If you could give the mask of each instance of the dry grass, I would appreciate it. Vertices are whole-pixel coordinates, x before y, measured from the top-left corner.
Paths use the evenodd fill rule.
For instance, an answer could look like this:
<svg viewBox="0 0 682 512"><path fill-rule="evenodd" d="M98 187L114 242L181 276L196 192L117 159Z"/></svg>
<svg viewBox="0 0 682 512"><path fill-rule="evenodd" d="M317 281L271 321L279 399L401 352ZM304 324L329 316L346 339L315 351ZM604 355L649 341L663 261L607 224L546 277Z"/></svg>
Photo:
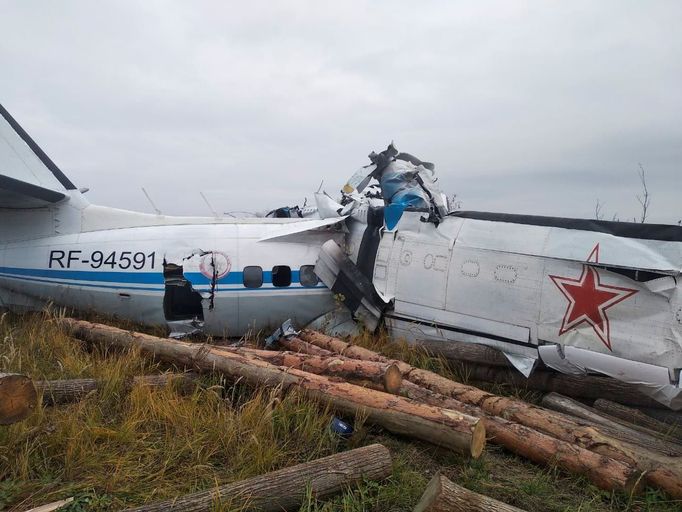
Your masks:
<svg viewBox="0 0 682 512"><path fill-rule="evenodd" d="M412 510L432 474L439 470L463 485L531 511L597 511L638 510L669 511L681 509L653 490L635 499L599 491L580 478L568 476L550 468L541 468L490 445L481 459L475 462L426 444L388 435L382 430L357 423L354 438L344 443L328 431L332 411L295 393L282 394L274 390L254 389L224 381L218 376L205 376L199 389L185 396L172 388L127 387L129 376L161 372L170 369L147 361L134 352L108 351L85 345L63 333L46 315L4 316L0 319L0 371L18 371L37 379L92 377L103 380L103 388L76 404L39 409L30 419L0 430L0 510L21 510L73 495L78 499L67 511L108 511L209 488L353 447L380 441L391 449L394 459L394 475L383 483L368 482L323 503L309 495L301 510L308 512L395 512ZM385 336L362 336L356 342L451 377L462 378L444 360L435 359L404 344L389 343ZM215 506L215 510L232 510L227 502Z"/></svg>
<svg viewBox="0 0 682 512"><path fill-rule="evenodd" d="M337 450L338 441L327 431L331 413L293 393L280 397L277 390L252 390L240 386L232 387L214 377L206 378L202 387L185 397L171 388L157 389L141 386L130 389L125 386L126 377L161 370L132 352L104 352L96 347L90 351L38 315L21 320L5 317L0 325L2 368L27 374L37 379L95 377L106 383L98 392L75 404L51 408L41 408L27 420L0 430L0 505L21 509L67 496L91 493L102 498L102 509L113 510L149 499L162 499L263 473L281 467L327 455Z"/></svg>

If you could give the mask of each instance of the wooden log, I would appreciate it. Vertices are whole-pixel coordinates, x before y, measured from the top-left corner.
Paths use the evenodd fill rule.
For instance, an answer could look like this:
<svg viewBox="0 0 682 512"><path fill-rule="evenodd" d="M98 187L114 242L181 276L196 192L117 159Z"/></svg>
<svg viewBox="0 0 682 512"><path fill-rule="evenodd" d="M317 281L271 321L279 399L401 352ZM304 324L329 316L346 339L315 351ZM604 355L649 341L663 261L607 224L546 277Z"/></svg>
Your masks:
<svg viewBox="0 0 682 512"><path fill-rule="evenodd" d="M467 404L423 388L406 380L400 392L408 397L421 402L460 411L469 414L481 414L485 417L486 429L490 441L516 454L541 465L558 467L567 472L583 475L598 487L609 491L617 490L629 493L637 490L641 473L631 465L590 451L571 442L562 441L520 424L482 412L475 406Z"/></svg>
<svg viewBox="0 0 682 512"><path fill-rule="evenodd" d="M530 428L487 413L475 405L467 404L427 389L405 379L401 388L401 394L416 401L458 411L467 414L485 418L487 432L492 442L536 463L546 465L556 465L565 471L585 475L594 485L607 490L621 490L628 493L634 490L639 480L640 471L636 470L633 466L590 451L576 444L572 436L566 441L559 440ZM450 381L436 374L429 382L444 384ZM428 377L428 373L417 372L423 379ZM373 359L381 358L380 354L374 354Z"/></svg>
<svg viewBox="0 0 682 512"><path fill-rule="evenodd" d="M305 329L300 332L301 339L316 346L337 354L347 357L367 361L390 362L396 364L404 375L408 373L412 370L412 366L402 361L396 360L391 360L375 352L360 346L349 344L339 339L311 330Z"/></svg>
<svg viewBox="0 0 682 512"><path fill-rule="evenodd" d="M436 473L427 486L419 502L412 512L524 512L523 510L483 495L474 492L455 484L442 474Z"/></svg>
<svg viewBox="0 0 682 512"><path fill-rule="evenodd" d="M42 403L46 406L57 405L75 402L81 400L90 393L94 392L103 384L98 379L79 379L36 381L35 385L38 391L42 393ZM195 374L175 374L165 373L156 375L134 376L128 386L146 386L160 388L170 385L176 386L181 393L188 393L196 389Z"/></svg>
<svg viewBox="0 0 682 512"><path fill-rule="evenodd" d="M30 378L24 375L9 373L0 373L0 425L7 425L21 421L31 415L37 406L38 402L38 397L36 389Z"/></svg>
<svg viewBox="0 0 682 512"><path fill-rule="evenodd" d="M523 401L509 397L498 396L475 387L456 382L429 371L411 367L402 370L405 378L415 384L464 403L476 406L491 415L507 419L556 438L624 463L646 472L645 476L646 482L655 487L659 487L675 498L682 498L682 465L679 459L650 452L638 446L622 442L603 433L592 424L579 419L538 407ZM369 357L373 360L387 361L388 359L374 352L364 349L353 352L361 357ZM349 353L349 345L337 339L333 345L327 340L323 340L326 346ZM304 339L316 345L321 338L311 336Z"/></svg>
<svg viewBox="0 0 682 512"><path fill-rule="evenodd" d="M485 345L474 343L445 341L423 340L419 340L415 343L424 349L429 353L435 356L439 356L451 361L462 363L471 363L492 366L498 366L502 367L513 368L510 362L502 352L494 348Z"/></svg>
<svg viewBox="0 0 682 512"><path fill-rule="evenodd" d="M638 407L636 408L648 416L649 416L667 424L673 425L678 427L682 427L682 411L675 411L656 408Z"/></svg>
<svg viewBox="0 0 682 512"><path fill-rule="evenodd" d="M546 392L557 392L573 398L581 398L593 400L607 396L612 400L622 403L640 407L665 408L664 405L643 394L632 385L609 377L589 375L583 376L574 376L548 371L534 371L528 379L514 369L476 365L466 365L464 370L469 381L477 381L498 384L508 384L516 388Z"/></svg>
<svg viewBox="0 0 682 512"><path fill-rule="evenodd" d="M392 466L391 456L387 448L379 444L368 446L333 455L237 482L224 485L212 490L195 493L169 500L128 509L124 512L160 512L164 511L201 512L215 510L218 505L227 506L231 510L257 510L265 512L297 509L303 501L309 486L316 498L323 499L365 480L381 481L391 474Z"/></svg>
<svg viewBox="0 0 682 512"><path fill-rule="evenodd" d="M287 388L296 387L312 397L348 414L364 413L369 422L377 424L392 432L417 438L476 458L480 456L485 445L485 426L479 419L453 411L418 403L405 398L364 388L300 370L275 366L265 361L209 346L161 338L141 333L131 332L105 325L65 318L59 320L81 339L102 344L126 348L136 347L153 357L203 371L218 371L231 378L244 380L248 384Z"/></svg>
<svg viewBox="0 0 682 512"><path fill-rule="evenodd" d="M633 408L605 399L597 399L594 403L594 408L609 415L611 417L620 419L628 424L644 427L650 430L657 432L673 439L682 440L682 430L674 426L658 420L644 413L640 409Z"/></svg>
<svg viewBox="0 0 682 512"><path fill-rule="evenodd" d="M278 340L278 344L289 351L322 356L329 356L334 355L334 353L311 344L297 337L291 338L283 338Z"/></svg>
<svg viewBox="0 0 682 512"><path fill-rule="evenodd" d="M648 450L672 457L678 457L682 455L682 446L665 440L656 436L656 433L644 429L636 430L617 421L613 418L595 409L570 398L557 393L549 393L542 398L542 405L550 409L583 419L600 426L599 429L613 437L644 448Z"/></svg>
<svg viewBox="0 0 682 512"><path fill-rule="evenodd" d="M372 361L363 361L333 354L326 356L312 355L293 352L279 352L253 349L220 347L215 349L241 354L247 357L254 357L268 362L274 365L289 368L293 368L316 374L337 377L353 381L367 381L381 384L386 392L394 394L399 393L403 378L401 373L396 364Z"/></svg>

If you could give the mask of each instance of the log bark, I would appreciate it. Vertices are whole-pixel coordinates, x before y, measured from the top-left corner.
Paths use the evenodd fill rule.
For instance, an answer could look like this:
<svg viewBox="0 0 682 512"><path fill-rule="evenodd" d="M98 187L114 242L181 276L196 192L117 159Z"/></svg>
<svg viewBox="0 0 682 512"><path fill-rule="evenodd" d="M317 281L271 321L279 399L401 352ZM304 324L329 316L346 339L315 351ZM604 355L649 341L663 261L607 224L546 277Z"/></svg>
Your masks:
<svg viewBox="0 0 682 512"><path fill-rule="evenodd" d="M682 411L675 411L663 409L655 408L638 407L637 409L649 416L665 423L679 427L682 427Z"/></svg>
<svg viewBox="0 0 682 512"><path fill-rule="evenodd" d="M573 443L559 440L530 428L508 420L481 412L478 408L423 388L407 380L403 385L401 392L408 397L421 402L460 411L469 414L478 413L484 415L487 433L491 442L540 465L551 466L555 465L564 471L583 475L598 487L609 491L616 490L630 493L638 487L640 472L631 465L590 451Z"/></svg>
<svg viewBox="0 0 682 512"><path fill-rule="evenodd" d="M492 366L498 366L502 367L513 368L510 362L502 352L494 348L488 346L475 343L426 340L418 340L417 345L421 347L434 356L439 356L451 361L462 363L471 363Z"/></svg>
<svg viewBox="0 0 682 512"><path fill-rule="evenodd" d="M649 416L638 409L630 407L604 399L597 399L594 403L594 408L614 418L617 418L623 421L628 425L633 425L642 427L659 433L666 437L679 440L682 440L682 429L676 428L672 425L666 423Z"/></svg>
<svg viewBox="0 0 682 512"><path fill-rule="evenodd" d="M465 370L469 381L477 381L498 384L508 384L517 388L546 392L557 392L573 398L581 398L593 400L607 396L612 400L622 403L640 407L665 408L665 406L638 391L635 386L609 377L601 376L573 376L547 371L534 371L528 379L514 369L476 365L466 365Z"/></svg>
<svg viewBox="0 0 682 512"><path fill-rule="evenodd" d="M101 381L94 379L70 379L63 380L36 381L35 385L38 391L42 393L42 402L44 406L57 405L76 402L82 399L90 393L94 392L102 385ZM147 386L158 388L170 385L176 386L181 393L189 393L195 389L197 385L195 381L196 375L190 374L173 374L166 373L156 375L134 376L129 385Z"/></svg>
<svg viewBox="0 0 682 512"><path fill-rule="evenodd" d="M20 421L31 415L34 411L38 404L38 397L36 389L30 378L24 375L8 373L0 373L0 425L9 425Z"/></svg>
<svg viewBox="0 0 682 512"><path fill-rule="evenodd" d="M323 499L365 480L382 480L391 474L392 466L391 456L387 448L379 444L374 444L366 447L358 448L237 482L221 486L213 490L195 493L174 499L128 509L124 512L160 512L164 511L201 512L214 510L217 504L240 510L257 510L265 512L297 509L304 500L308 486L312 489L313 494L316 498Z"/></svg>
<svg viewBox="0 0 682 512"><path fill-rule="evenodd" d="M659 437L655 433L645 431L645 429L637 430L626 425L609 416L570 398L557 393L549 393L542 398L542 405L550 409L583 419L598 425L601 431L613 437L644 448L648 450L672 457L678 457L682 455L682 446L665 440Z"/></svg>
<svg viewBox="0 0 682 512"><path fill-rule="evenodd" d="M289 351L322 356L329 356L334 355L334 353L311 344L297 337L291 338L282 338L277 343Z"/></svg>
<svg viewBox="0 0 682 512"><path fill-rule="evenodd" d="M240 348L231 348L221 347L213 350L223 350L244 355L246 357L254 357L278 366L297 369L316 374L337 377L354 381L367 381L381 384L386 392L394 394L399 393L403 378L401 373L396 364L372 361L363 361L336 355L324 356L305 354L293 352L281 352Z"/></svg>
<svg viewBox="0 0 682 512"><path fill-rule="evenodd" d="M440 473L436 473L427 486L425 491L420 500L412 512L524 512L523 510L469 490L454 483Z"/></svg>
<svg viewBox="0 0 682 512"><path fill-rule="evenodd" d="M162 338L140 333L130 332L109 326L71 319L59 319L61 323L70 328L75 335L87 341L125 348L136 347L153 357L203 371L218 371L231 378L244 380L248 384L287 388L295 387L312 397L348 414L365 413L368 421L379 425L394 433L413 437L442 446L475 458L479 457L485 445L485 426L479 419L453 411L418 403L405 398L380 392L295 369L274 366L268 362L209 346Z"/></svg>
<svg viewBox="0 0 682 512"><path fill-rule="evenodd" d="M675 498L682 499L682 464L678 458L668 457L645 450L638 446L625 443L606 435L593 425L579 419L544 409L514 398L498 396L475 387L456 382L429 371L408 366L402 369L404 377L411 382L435 392L453 398L463 403L476 406L491 415L506 419L547 434L555 438L616 460L646 472L645 476L646 482L655 487L659 487ZM314 344L324 342L325 346L340 349L347 355L350 351L350 345L337 339L333 344L317 335L303 338ZM374 352L364 349L352 352L363 358L368 356L372 360L387 361L388 359Z"/></svg>
<svg viewBox="0 0 682 512"><path fill-rule="evenodd" d="M303 340L318 347L337 354L350 358L368 361L389 362L396 364L404 375L408 373L412 370L412 366L402 361L396 360L391 360L375 352L360 346L349 344L339 339L312 330L304 329L299 335Z"/></svg>

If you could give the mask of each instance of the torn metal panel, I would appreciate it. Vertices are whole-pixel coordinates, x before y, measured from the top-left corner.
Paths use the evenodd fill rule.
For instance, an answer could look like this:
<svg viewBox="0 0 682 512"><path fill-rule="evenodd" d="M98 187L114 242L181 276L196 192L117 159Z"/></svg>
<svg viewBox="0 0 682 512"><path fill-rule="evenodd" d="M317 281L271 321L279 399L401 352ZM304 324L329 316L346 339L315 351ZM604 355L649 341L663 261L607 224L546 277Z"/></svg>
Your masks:
<svg viewBox="0 0 682 512"><path fill-rule="evenodd" d="M579 376L588 374L587 373L586 369L577 365L566 359L561 345L550 344L538 347L538 352L543 363L548 367L562 373Z"/></svg>
<svg viewBox="0 0 682 512"><path fill-rule="evenodd" d="M549 349L544 350L540 349L540 354L544 363L553 368L565 373L584 374L591 372L602 374L634 385L643 393L675 410L682 409L682 391L679 387L678 376L671 374L668 368L612 356L570 346L564 346L563 351L563 358L555 358ZM569 371L574 368L578 371Z"/></svg>
<svg viewBox="0 0 682 512"><path fill-rule="evenodd" d="M271 335L267 337L265 341L265 345L266 349L275 349L277 345L277 342L283 338L290 338L298 335L300 333L293 326L291 319L287 319L284 323L275 330Z"/></svg>
<svg viewBox="0 0 682 512"><path fill-rule="evenodd" d="M350 311L345 306L339 305L331 311L315 319L308 324L307 328L323 332L329 335L343 338L353 336L359 335L361 331L359 325L354 319Z"/></svg>
<svg viewBox="0 0 682 512"><path fill-rule="evenodd" d="M287 218L294 219L319 217L317 209L312 207L308 207L304 205L303 207L295 206L291 207L287 206L278 208L270 211L265 214L265 218Z"/></svg>
<svg viewBox="0 0 682 512"><path fill-rule="evenodd" d="M370 280L359 270L334 241L330 240L323 245L318 259L315 266L315 272L324 284L328 286L341 300L353 314L355 318L371 331L375 330L387 305L379 296Z"/></svg>
<svg viewBox="0 0 682 512"><path fill-rule="evenodd" d="M169 332L168 337L174 339L181 339L192 336L202 334L204 322L195 318L190 320L174 320L166 322Z"/></svg>
<svg viewBox="0 0 682 512"><path fill-rule="evenodd" d="M377 166L373 164L361 168L349 179L342 189L343 193L349 195L355 192L358 193L362 193L372 178Z"/></svg>
<svg viewBox="0 0 682 512"><path fill-rule="evenodd" d="M170 331L170 338L181 338L201 331L204 324L203 298L201 294L193 289L191 282L185 276L183 272L183 266L164 261L163 271L165 288L163 303L164 314Z"/></svg>
<svg viewBox="0 0 682 512"><path fill-rule="evenodd" d="M386 312L385 317L386 324L393 339L404 339L409 342L417 342L421 340L426 340L442 342L467 343L474 343L489 346L498 350L530 358L537 358L537 348L524 345L511 344L506 341L489 337L486 333L477 332L441 325L436 325L416 317L398 316L392 312Z"/></svg>
<svg viewBox="0 0 682 512"><path fill-rule="evenodd" d="M336 218L341 217L344 209L344 206L337 202L324 192L318 192L314 195L316 203L317 211L321 219Z"/></svg>
<svg viewBox="0 0 682 512"><path fill-rule="evenodd" d="M535 367L537 363L537 358L531 357L522 356L506 352L503 352L505 356L514 367L527 378L530 376Z"/></svg>

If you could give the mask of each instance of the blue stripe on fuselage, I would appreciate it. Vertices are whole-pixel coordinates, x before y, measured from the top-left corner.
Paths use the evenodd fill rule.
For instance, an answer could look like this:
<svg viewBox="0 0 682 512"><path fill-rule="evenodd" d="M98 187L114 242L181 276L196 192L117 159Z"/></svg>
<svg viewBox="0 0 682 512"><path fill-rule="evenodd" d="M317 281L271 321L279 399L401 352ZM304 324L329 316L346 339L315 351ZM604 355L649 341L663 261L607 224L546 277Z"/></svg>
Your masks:
<svg viewBox="0 0 682 512"><path fill-rule="evenodd" d="M125 272L97 271L62 270L50 269L37 269L5 267L0 267L0 273L21 276L26 276L42 278L89 281L100 282L113 282L143 284L155 284L164 285L164 280L162 272Z"/></svg>
<svg viewBox="0 0 682 512"><path fill-rule="evenodd" d="M37 269L6 267L0 267L0 276L54 284L66 284L53 280L58 279L70 281L84 281L88 283L74 282L74 285L79 286L139 290L152 291L162 291L165 283L162 272L145 272L139 271L129 272L65 270L51 269ZM217 281L219 291L285 290L289 288L323 288L324 284L311 287L298 285L300 274L299 270L291 270L292 286L285 287L246 288L228 289L222 287L225 285L243 285L243 273L235 270ZM199 272L186 272L184 277L189 280L193 287L210 286L211 280ZM263 271L263 284L272 284L272 271ZM127 287L131 284L140 285L155 285L160 288ZM119 283L120 285L93 284L95 283Z"/></svg>

